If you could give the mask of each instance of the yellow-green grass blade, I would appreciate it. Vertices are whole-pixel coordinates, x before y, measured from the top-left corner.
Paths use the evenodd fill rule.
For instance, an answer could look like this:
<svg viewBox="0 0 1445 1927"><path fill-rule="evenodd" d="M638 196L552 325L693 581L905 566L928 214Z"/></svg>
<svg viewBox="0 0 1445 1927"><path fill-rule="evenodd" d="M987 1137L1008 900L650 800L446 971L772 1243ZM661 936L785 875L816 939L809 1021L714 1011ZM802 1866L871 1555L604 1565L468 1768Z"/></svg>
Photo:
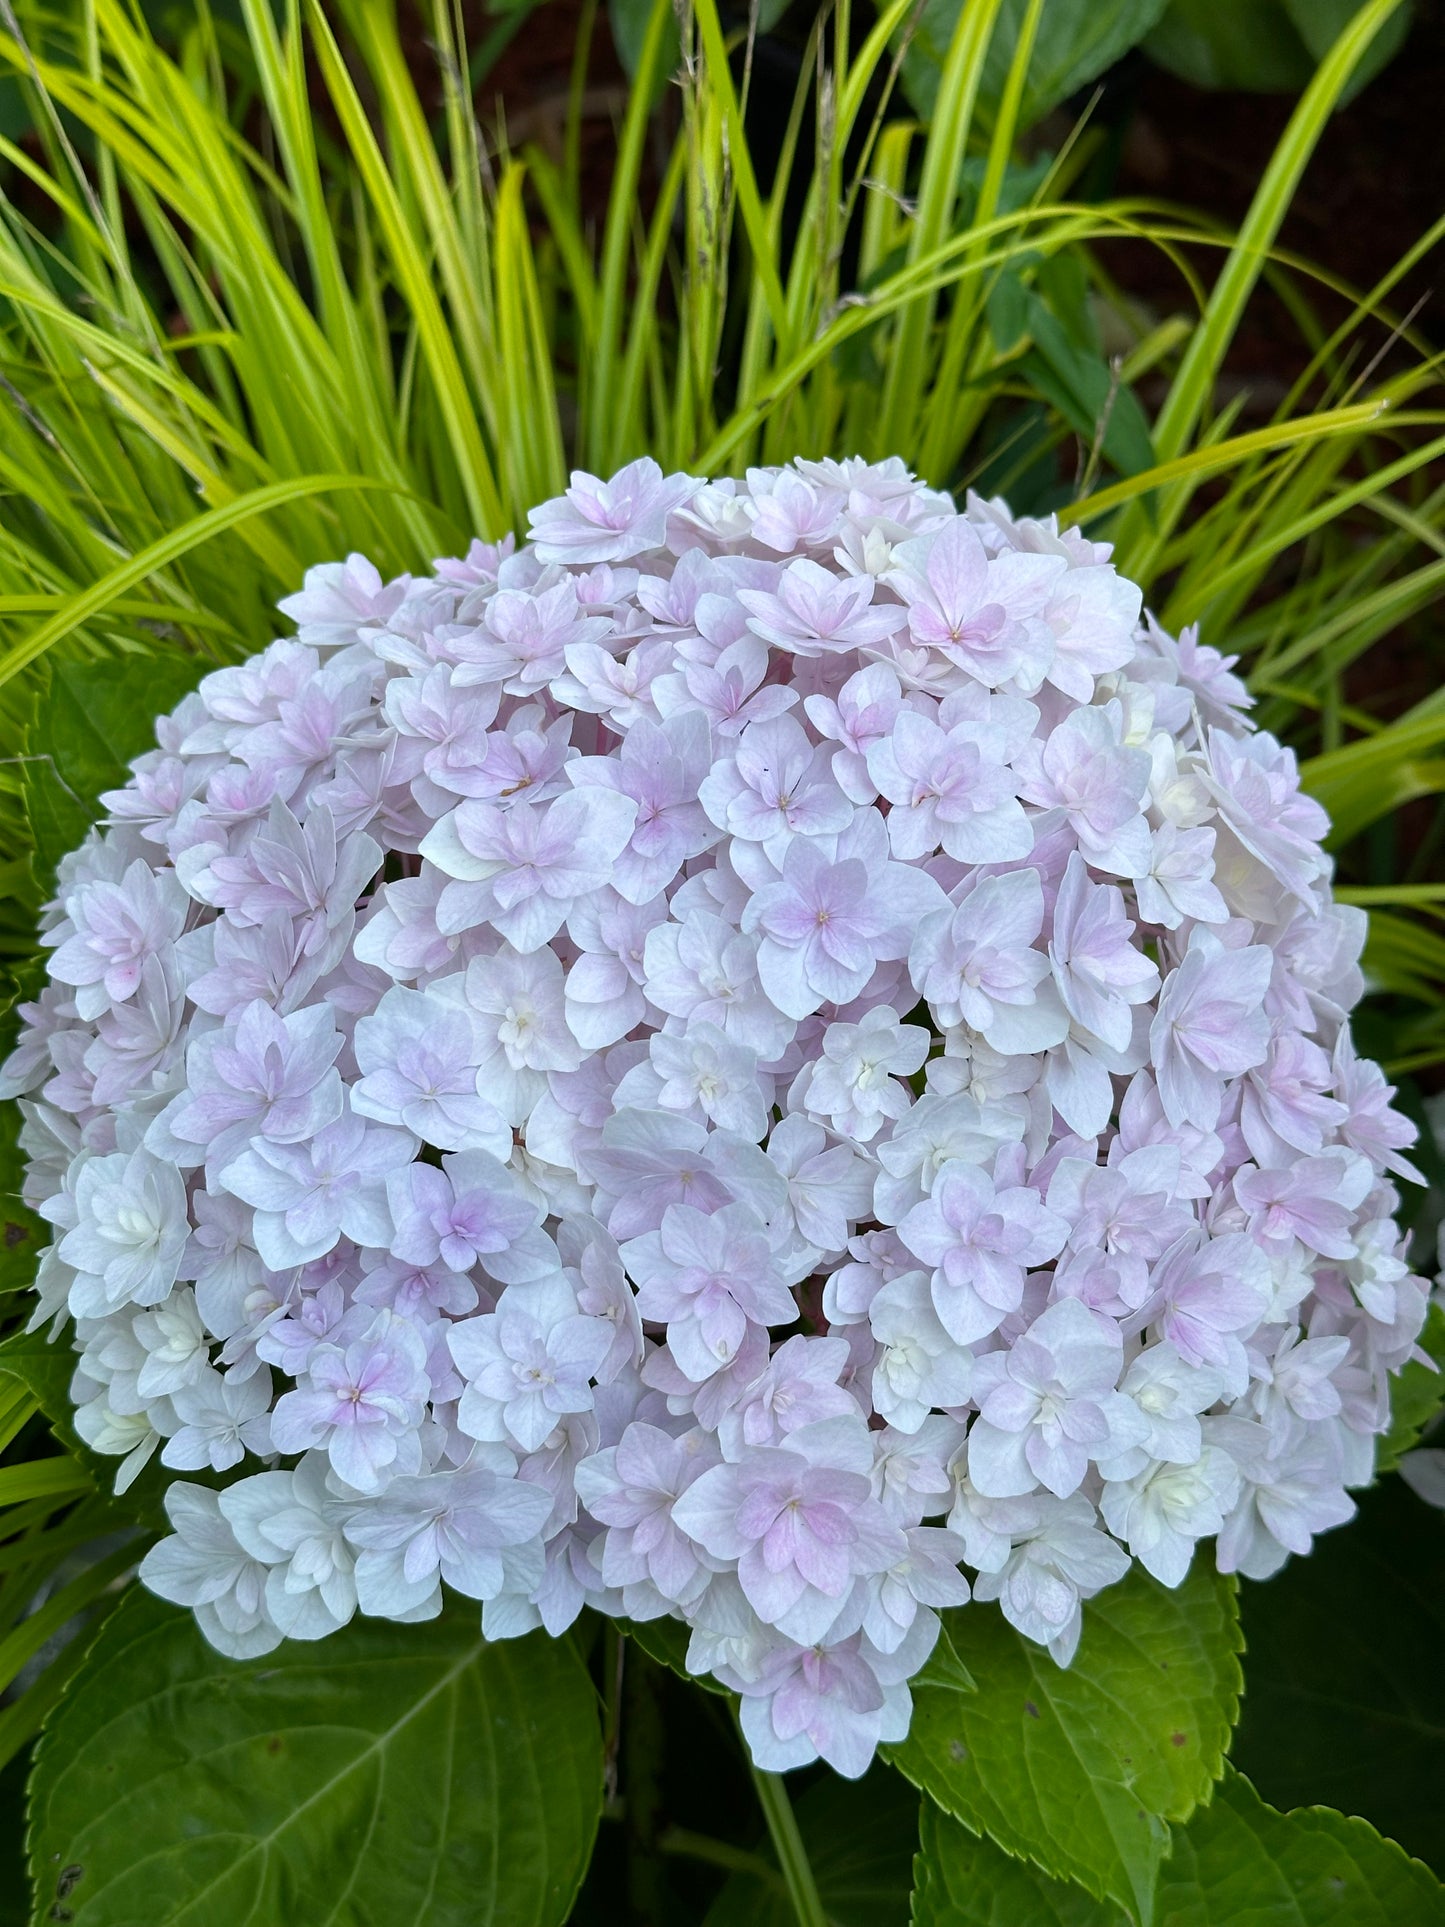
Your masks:
<svg viewBox="0 0 1445 1927"><path fill-rule="evenodd" d="M580 455L581 466L592 465L604 473L613 467L622 436L610 377L617 361L626 308L628 271L631 254L633 213L641 177L649 129L651 95L657 83L672 18L671 0L654 0L618 148L604 227L594 331L582 337L581 413L584 430Z"/></svg>
<svg viewBox="0 0 1445 1927"><path fill-rule="evenodd" d="M429 267L416 233L404 216L401 200L338 47L317 0L307 0L313 38L327 87L367 190L421 340L421 353L437 389L447 436L457 462L467 502L478 532L494 537L504 532L509 522L491 462L483 443L455 344L433 286Z"/></svg>
<svg viewBox="0 0 1445 1927"><path fill-rule="evenodd" d="M1270 162L1154 426L1155 446L1164 464L1181 457L1213 398L1220 368L1309 159L1354 69L1374 38L1400 6L1403 0L1367 0L1321 63L1297 105ZM1151 531L1141 505L1135 506L1116 532L1120 566L1133 573L1137 554L1156 544L1184 511L1187 489L1156 506L1160 525Z"/></svg>
<svg viewBox="0 0 1445 1927"><path fill-rule="evenodd" d="M1384 517L1407 516L1386 492L1445 456L1445 435L1414 446L1384 467L1373 468L1352 484L1336 487L1312 477L1301 485L1300 494L1312 505L1282 522L1274 520L1254 543L1231 561L1220 555L1220 543L1198 544L1198 554L1160 615L1166 627L1198 616L1212 607L1238 602L1256 589L1275 558L1362 506ZM1334 468L1348 460L1354 451L1348 436L1340 436L1336 443ZM1439 537L1428 523L1415 518L1417 539L1432 545ZM1235 517L1246 533L1250 519L1235 509Z"/></svg>
<svg viewBox="0 0 1445 1927"><path fill-rule="evenodd" d="M1367 908L1396 906L1401 907L1428 908L1435 905L1445 906L1445 884L1390 884L1375 886L1355 886L1336 884L1333 893L1336 901Z"/></svg>
<svg viewBox="0 0 1445 1927"><path fill-rule="evenodd" d="M716 0L693 0L693 11L702 45L708 88L718 104L726 127L734 193L751 251L752 268L762 284L775 330L785 328L786 302L768 236L768 225L752 164L740 103L734 89Z"/></svg>
<svg viewBox="0 0 1445 1927"><path fill-rule="evenodd" d="M942 70L934 116L928 135L909 250L910 262L915 265L939 248L951 230L975 103L1000 0L980 0L961 9ZM933 288L924 288L907 304L900 316L891 343L878 432L880 444L890 447L912 447L923 387L927 340L934 312Z"/></svg>
<svg viewBox="0 0 1445 1927"><path fill-rule="evenodd" d="M137 1549L128 1545L116 1549L76 1577L26 1617L0 1642L0 1690L9 1685L27 1662L74 1617L101 1596L138 1559Z"/></svg>
<svg viewBox="0 0 1445 1927"><path fill-rule="evenodd" d="M48 1664L33 1683L0 1713L0 1767L9 1761L36 1733L86 1655L92 1641L86 1637L80 1636L70 1640ZM79 1609L94 1602L86 1599Z"/></svg>
<svg viewBox="0 0 1445 1927"><path fill-rule="evenodd" d="M206 541L256 515L266 513L295 501L351 489L389 489L393 486L370 476L318 475L289 478L248 493L182 524L81 593L64 609L0 656L0 684L104 609L131 588Z"/></svg>
<svg viewBox="0 0 1445 1927"><path fill-rule="evenodd" d="M1262 661L1270 676L1279 677L1311 658L1323 658L1329 668L1338 672L1358 657L1369 645L1399 625L1404 619L1436 601L1445 589L1445 557L1391 580L1370 594L1347 593L1339 613L1308 628L1291 646L1269 653ZM1357 557L1352 568L1344 564L1344 580L1348 590L1359 573Z"/></svg>
<svg viewBox="0 0 1445 1927"><path fill-rule="evenodd" d="M49 1457L11 1466L0 1466L0 1508L39 1498L55 1499L74 1496L93 1489L93 1482L85 1467L68 1455ZM5 1530L5 1519L0 1515L0 1532Z"/></svg>
<svg viewBox="0 0 1445 1927"><path fill-rule="evenodd" d="M1332 819L1331 845L1338 846L1397 808L1420 797L1445 791L1445 759L1433 753L1445 739L1445 714L1438 710L1428 714L1408 713L1371 736L1307 760L1300 771L1305 786L1323 805Z"/></svg>
<svg viewBox="0 0 1445 1927"><path fill-rule="evenodd" d="M1259 453L1289 448L1294 444L1334 434L1348 434L1377 421L1382 411L1376 403L1363 403L1353 407L1327 411L1276 424L1194 450L1092 494L1060 511L1060 521L1068 525L1092 522L1114 510L1184 479L1194 483L1235 467Z"/></svg>
<svg viewBox="0 0 1445 1927"><path fill-rule="evenodd" d="M918 464L921 475L943 485L959 459L973 410L960 420L948 402L961 385L974 352L973 333L981 311L985 292L973 282L957 293L946 327L943 350L934 387L935 403L927 414L927 425ZM976 226L990 222L997 210L1008 164L1012 158L1019 115L1038 28L1042 19L1044 0L1029 0L995 119L974 218Z"/></svg>

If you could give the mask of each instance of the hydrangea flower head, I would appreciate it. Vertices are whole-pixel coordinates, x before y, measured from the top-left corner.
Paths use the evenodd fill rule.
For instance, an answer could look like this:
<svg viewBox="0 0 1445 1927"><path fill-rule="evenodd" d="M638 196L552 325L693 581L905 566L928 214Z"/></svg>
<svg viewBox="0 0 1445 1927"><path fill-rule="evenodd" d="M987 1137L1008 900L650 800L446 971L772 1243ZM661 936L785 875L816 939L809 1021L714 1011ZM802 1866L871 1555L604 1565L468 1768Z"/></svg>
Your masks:
<svg viewBox="0 0 1445 1927"><path fill-rule="evenodd" d="M78 1431L130 1478L153 1452L180 1476L141 1577L237 1657L329 1634L356 1613L426 1620L448 1586L479 1603L488 1637L565 1628L583 1607L688 1625L690 1666L735 1690L758 1763L779 1771L821 1756L849 1775L902 1733L944 1609L979 1600L1068 1664L1086 1599L1138 1563L1172 1587L1197 1556L1261 1577L1348 1516L1427 1306L1394 1222L1412 1130L1349 1038L1361 920L1331 903L1322 817L1287 750L1251 725L1231 657L1159 629L1101 546L971 497L963 511L892 463L808 461L713 485L642 460L532 511L531 533L388 584L362 556L316 569L283 607L298 632L186 697L62 876L44 921L51 976L0 1079L23 1102L28 1198L54 1227L34 1315L75 1345Z"/></svg>

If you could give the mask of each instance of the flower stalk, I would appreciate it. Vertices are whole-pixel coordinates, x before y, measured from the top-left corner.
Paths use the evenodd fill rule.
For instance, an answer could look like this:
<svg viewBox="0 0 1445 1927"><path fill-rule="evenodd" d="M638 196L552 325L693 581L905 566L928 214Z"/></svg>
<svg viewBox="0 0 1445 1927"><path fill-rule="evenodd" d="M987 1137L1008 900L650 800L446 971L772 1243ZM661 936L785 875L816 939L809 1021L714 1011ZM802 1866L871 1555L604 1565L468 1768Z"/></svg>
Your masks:
<svg viewBox="0 0 1445 1927"><path fill-rule="evenodd" d="M828 1921L782 1775L758 1769L749 1756L750 1770L792 1906L798 1927L828 1927Z"/></svg>

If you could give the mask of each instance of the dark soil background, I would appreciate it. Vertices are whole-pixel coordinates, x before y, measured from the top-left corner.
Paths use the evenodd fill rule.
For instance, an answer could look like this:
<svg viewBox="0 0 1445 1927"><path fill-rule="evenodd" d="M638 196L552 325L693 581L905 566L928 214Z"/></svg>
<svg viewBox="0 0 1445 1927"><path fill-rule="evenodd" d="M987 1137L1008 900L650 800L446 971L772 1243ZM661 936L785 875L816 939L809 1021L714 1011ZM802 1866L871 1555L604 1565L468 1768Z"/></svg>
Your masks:
<svg viewBox="0 0 1445 1927"><path fill-rule="evenodd" d="M1333 119L1311 161L1283 229L1281 243L1360 291L1374 285L1445 211L1445 6L1432 2L1419 10L1408 43L1391 66ZM1118 189L1193 205L1234 226L1241 219L1294 105L1291 97L1192 89L1136 54L1109 76L1124 108ZM1235 379L1256 389L1261 407L1272 407L1299 364L1299 341L1280 304L1265 297L1253 303L1230 357ZM1402 312L1423 300L1417 324L1438 345L1445 337L1445 295L1438 257L1419 266L1392 296ZM1161 255L1141 248L1118 271L1130 291L1165 306L1178 303L1179 289Z"/></svg>

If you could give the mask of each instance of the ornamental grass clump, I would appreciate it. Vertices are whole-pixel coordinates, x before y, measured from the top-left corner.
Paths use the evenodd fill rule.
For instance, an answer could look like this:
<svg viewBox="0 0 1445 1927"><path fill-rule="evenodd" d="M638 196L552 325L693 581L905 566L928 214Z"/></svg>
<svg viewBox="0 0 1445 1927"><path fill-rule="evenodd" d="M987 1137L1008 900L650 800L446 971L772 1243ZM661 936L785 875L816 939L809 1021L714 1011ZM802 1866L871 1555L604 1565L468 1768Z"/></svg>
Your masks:
<svg viewBox="0 0 1445 1927"><path fill-rule="evenodd" d="M50 979L4 1072L24 1106L29 1200L55 1227L35 1314L74 1335L76 1427L129 1478L158 1450L172 1527L140 1572L235 1657L330 1633L357 1613L424 1621L449 1587L480 1602L487 1637L567 1629L582 1608L689 1627L688 1666L734 1689L755 1761L779 1771L821 1756L851 1776L909 1726L910 1684L938 1638L938 1609L986 1599L1067 1666L1087 1599L1139 1563L1173 1587L1207 1539L1221 1568L1263 1578L1350 1514L1427 1307L1393 1221L1411 1128L1349 1039L1364 915L1332 901L1323 811L1300 791L1293 754L1251 724L1231 657L1157 626L1102 544L971 496L963 513L896 462L803 461L710 483L641 460L532 511L530 534L388 583L360 556L315 570L284 605L298 633L207 679L177 707L62 877L46 921Z"/></svg>

